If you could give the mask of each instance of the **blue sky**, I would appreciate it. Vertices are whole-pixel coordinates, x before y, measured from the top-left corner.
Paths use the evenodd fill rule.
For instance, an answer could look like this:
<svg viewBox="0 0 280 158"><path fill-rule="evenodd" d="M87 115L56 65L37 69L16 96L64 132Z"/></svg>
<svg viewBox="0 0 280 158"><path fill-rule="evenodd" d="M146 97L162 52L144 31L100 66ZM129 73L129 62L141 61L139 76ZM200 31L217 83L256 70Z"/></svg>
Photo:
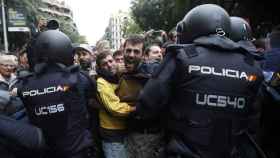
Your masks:
<svg viewBox="0 0 280 158"><path fill-rule="evenodd" d="M98 40L103 36L105 29L109 22L109 18L111 14L117 12L118 10L122 10L126 11L129 9L131 0L65 0L66 3L72 8L74 16L74 20L76 23L78 27L78 29L81 35L85 35L90 44L95 44L97 40Z"/></svg>

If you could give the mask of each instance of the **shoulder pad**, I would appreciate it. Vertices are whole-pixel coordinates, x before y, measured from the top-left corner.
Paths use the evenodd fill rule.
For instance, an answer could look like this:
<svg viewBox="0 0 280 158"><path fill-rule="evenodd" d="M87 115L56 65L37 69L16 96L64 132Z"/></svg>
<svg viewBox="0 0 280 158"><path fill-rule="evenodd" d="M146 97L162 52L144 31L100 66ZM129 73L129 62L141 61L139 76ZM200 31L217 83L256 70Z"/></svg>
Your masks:
<svg viewBox="0 0 280 158"><path fill-rule="evenodd" d="M195 46L195 44L173 44L169 45L166 49L166 52L169 53L171 53L175 55L181 51L178 51L184 49L185 51L188 50L193 49Z"/></svg>
<svg viewBox="0 0 280 158"><path fill-rule="evenodd" d="M86 72L84 71L80 71L80 74L90 80L93 80L92 76L91 78L90 75Z"/></svg>
<svg viewBox="0 0 280 158"><path fill-rule="evenodd" d="M35 64L34 68L34 72L35 74L39 74L43 73L46 69L47 67L47 63L38 63L40 64Z"/></svg>
<svg viewBox="0 0 280 158"><path fill-rule="evenodd" d="M20 79L26 78L34 75L34 73L27 70L22 70L24 71L19 71L18 74L17 78Z"/></svg>
<svg viewBox="0 0 280 158"><path fill-rule="evenodd" d="M166 48L166 52L176 52L176 50L181 49L186 45L178 44L171 44L167 46L169 47Z"/></svg>
<svg viewBox="0 0 280 158"><path fill-rule="evenodd" d="M71 72L69 73L78 72L80 70L80 66L78 65L74 65L68 66L68 67L61 63L55 63L57 67L58 66L62 71L67 72Z"/></svg>
<svg viewBox="0 0 280 158"><path fill-rule="evenodd" d="M78 65L73 65L68 67L65 69L69 72L80 72L78 71L82 72L80 70L80 66Z"/></svg>
<svg viewBox="0 0 280 158"><path fill-rule="evenodd" d="M198 56L198 51L196 50L196 46L193 44L188 44L190 45L185 45L183 48L188 57L191 58L197 56Z"/></svg>
<svg viewBox="0 0 280 158"><path fill-rule="evenodd" d="M255 60L260 61L264 60L265 59L263 54L251 53L254 57Z"/></svg>
<svg viewBox="0 0 280 158"><path fill-rule="evenodd" d="M194 41L195 44L200 46L205 47L217 49L230 50L237 50L239 48L239 44L238 44L227 38L222 36L214 35L211 35L207 36L203 36L196 39Z"/></svg>

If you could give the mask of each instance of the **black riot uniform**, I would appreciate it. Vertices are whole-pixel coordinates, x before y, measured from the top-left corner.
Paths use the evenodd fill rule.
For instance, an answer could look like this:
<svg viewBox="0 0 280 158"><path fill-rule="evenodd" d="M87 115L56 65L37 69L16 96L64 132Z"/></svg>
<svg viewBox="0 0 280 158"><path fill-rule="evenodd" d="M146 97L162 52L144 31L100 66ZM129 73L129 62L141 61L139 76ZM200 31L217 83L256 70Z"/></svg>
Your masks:
<svg viewBox="0 0 280 158"><path fill-rule="evenodd" d="M44 157L61 158L84 158L90 156L88 151L90 148L92 141L92 136L88 129L88 114L86 106L87 104L87 98L91 94L88 92L94 92L94 86L90 79L79 71L79 68L72 65L73 61L73 53L70 39L66 35L59 31L51 30L40 34L34 43L32 55L28 56L33 58L33 72L21 78L18 93L22 100L26 108L31 123L42 129L46 143L49 149L46 153Z"/></svg>
<svg viewBox="0 0 280 158"><path fill-rule="evenodd" d="M169 138L169 142L167 146L167 153L168 157L198 158L219 158L248 157L245 149L242 148L243 143L247 138L247 129L258 114L258 109L254 103L258 93L263 78L261 69L256 66L254 61L249 52L224 36L230 31L229 22L229 18L226 12L221 8L215 5L208 4L199 6L190 11L183 20L179 23L179 45L171 46L167 48L167 55L162 64L158 72L149 80L141 94L137 105L136 112L139 119L151 119L160 115L163 110L169 112L167 119L167 126Z"/></svg>
<svg viewBox="0 0 280 158"><path fill-rule="evenodd" d="M29 124L25 115L25 111L22 103L19 99L15 97L10 95L8 91L4 91L0 90L0 97L1 95L0 104L0 158L35 158L40 157L41 153L45 148L44 139L41 130L35 126Z"/></svg>

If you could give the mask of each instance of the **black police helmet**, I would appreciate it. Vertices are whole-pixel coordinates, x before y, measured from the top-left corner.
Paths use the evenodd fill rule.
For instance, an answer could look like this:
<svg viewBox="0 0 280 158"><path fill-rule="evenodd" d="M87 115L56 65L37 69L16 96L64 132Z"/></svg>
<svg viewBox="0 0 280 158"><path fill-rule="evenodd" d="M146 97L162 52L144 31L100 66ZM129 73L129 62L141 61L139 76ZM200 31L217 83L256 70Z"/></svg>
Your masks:
<svg viewBox="0 0 280 158"><path fill-rule="evenodd" d="M234 41L236 42L246 40L252 40L252 31L250 26L247 21L242 18L238 17L230 17L231 23L231 31L229 35L229 38Z"/></svg>
<svg viewBox="0 0 280 158"><path fill-rule="evenodd" d="M192 43L193 40L199 37L203 36L207 36L211 34L217 34L223 36L227 35L230 31L230 18L227 12L221 7L217 5L213 4L205 4L196 7L189 11L184 18L181 23L182 31L180 35L178 36L180 44L185 44Z"/></svg>
<svg viewBox="0 0 280 158"><path fill-rule="evenodd" d="M60 26L58 21L54 19L51 19L53 20L49 20L47 23L47 26L46 26L48 30L54 30L59 29Z"/></svg>
<svg viewBox="0 0 280 158"><path fill-rule="evenodd" d="M33 58L34 64L42 62L53 63L60 63L65 65L68 66L73 64L74 56L73 50L72 43L68 36L61 32L57 30L49 30L39 34L34 43L33 50L33 54L31 58Z"/></svg>
<svg viewBox="0 0 280 158"><path fill-rule="evenodd" d="M177 23L176 29L177 35L177 39L176 43L183 43L183 41L179 41L184 38L180 37L184 34L182 34L183 30L183 22L181 21Z"/></svg>

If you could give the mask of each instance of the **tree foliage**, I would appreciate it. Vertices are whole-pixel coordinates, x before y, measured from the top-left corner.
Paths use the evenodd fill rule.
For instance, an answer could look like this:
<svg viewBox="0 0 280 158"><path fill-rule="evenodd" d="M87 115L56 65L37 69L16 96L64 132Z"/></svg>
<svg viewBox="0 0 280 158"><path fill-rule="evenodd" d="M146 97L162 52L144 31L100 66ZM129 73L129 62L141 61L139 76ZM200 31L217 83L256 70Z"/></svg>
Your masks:
<svg viewBox="0 0 280 158"><path fill-rule="evenodd" d="M8 7L13 7L15 8L20 7L24 9L27 16L27 19L29 23L33 22L32 23L36 22L36 18L41 14L38 8L40 7L44 7L44 2L43 4L42 0L11 0L7 0L6 3Z"/></svg>
<svg viewBox="0 0 280 158"><path fill-rule="evenodd" d="M132 34L136 34L143 33L143 32L142 28L138 25L132 17L133 16L128 16L128 18L127 16L123 22L122 27L123 37L125 38Z"/></svg>
<svg viewBox="0 0 280 158"><path fill-rule="evenodd" d="M191 0L172 0L174 1L166 0L133 0L131 8L133 17L140 27L145 30L156 29L162 29L168 31L175 27L178 21L180 21L186 13L190 8L191 4L190 5Z"/></svg>
<svg viewBox="0 0 280 158"><path fill-rule="evenodd" d="M237 4L237 0L171 0L173 1L167 0L133 0L131 8L133 17L140 27L145 30L156 29L156 30L161 29L168 31L175 27L179 21L183 19L183 18L189 10L198 5L203 4L209 3L221 5L223 7L231 13L234 8Z"/></svg>
<svg viewBox="0 0 280 158"><path fill-rule="evenodd" d="M86 41L85 37L81 36L76 28L75 24L72 19L60 17L58 17L57 20L59 21L60 25L60 30L69 36L69 37L72 41L74 43L87 43L87 39Z"/></svg>

